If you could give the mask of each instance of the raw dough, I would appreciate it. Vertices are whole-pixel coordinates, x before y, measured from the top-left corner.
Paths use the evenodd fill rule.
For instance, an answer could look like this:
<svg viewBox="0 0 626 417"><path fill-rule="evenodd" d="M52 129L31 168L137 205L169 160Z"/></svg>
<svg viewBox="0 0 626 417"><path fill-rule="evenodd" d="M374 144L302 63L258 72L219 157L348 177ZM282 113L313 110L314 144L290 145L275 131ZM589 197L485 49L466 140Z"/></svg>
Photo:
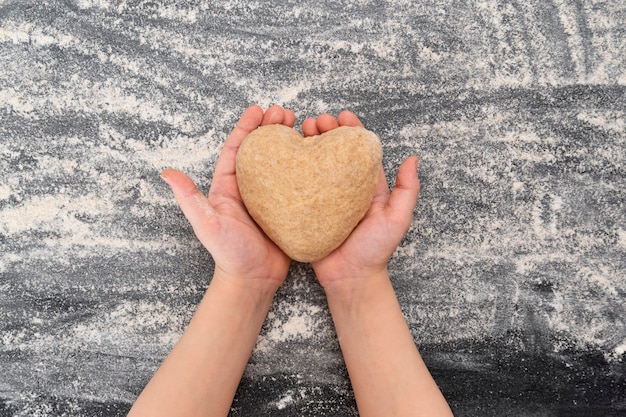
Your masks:
<svg viewBox="0 0 626 417"><path fill-rule="evenodd" d="M292 259L303 262L311 262L321 259L342 244L367 211L378 186L382 156L382 148L378 137L372 132L360 127L339 127L321 135L305 138L295 130L283 125L270 125L256 128L245 138L238 151L236 162L236 176L242 200L251 216L267 235L274 242Z"/></svg>

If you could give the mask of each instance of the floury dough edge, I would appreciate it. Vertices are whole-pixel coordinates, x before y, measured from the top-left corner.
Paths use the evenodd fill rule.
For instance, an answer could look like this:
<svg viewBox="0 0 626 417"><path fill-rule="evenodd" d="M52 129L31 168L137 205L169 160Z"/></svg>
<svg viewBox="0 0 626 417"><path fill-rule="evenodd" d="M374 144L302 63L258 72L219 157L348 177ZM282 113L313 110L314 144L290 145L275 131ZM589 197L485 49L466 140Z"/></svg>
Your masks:
<svg viewBox="0 0 626 417"><path fill-rule="evenodd" d="M251 216L269 237L292 259L302 262L313 262L323 258L343 243L366 213L378 186L382 156L382 149L380 141L376 134L364 128L343 126L317 136L305 137L292 128L282 125L268 125L256 129L245 138L238 151L236 162L237 181L242 199Z"/></svg>

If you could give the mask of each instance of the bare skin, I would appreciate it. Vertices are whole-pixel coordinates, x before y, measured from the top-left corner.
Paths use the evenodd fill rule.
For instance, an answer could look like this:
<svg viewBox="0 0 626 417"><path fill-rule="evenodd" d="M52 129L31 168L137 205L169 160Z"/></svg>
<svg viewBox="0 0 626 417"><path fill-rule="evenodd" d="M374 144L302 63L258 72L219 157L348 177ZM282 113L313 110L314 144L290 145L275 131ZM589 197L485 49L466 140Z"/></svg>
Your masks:
<svg viewBox="0 0 626 417"><path fill-rule="evenodd" d="M236 390L276 291L286 278L290 260L258 227L249 216L241 200L235 179L235 157L240 144L247 134L259 126L280 123L293 128L296 116L289 110L274 106L264 112L259 106L252 106L245 111L225 144L218 160L208 197L203 195L188 176L177 170L165 170L161 176L171 187L176 199L199 239L215 259L215 273L204 297L181 339L160 367L132 407L129 416L227 416ZM418 353L399 306L387 272L387 261L410 226L419 188L416 157L409 157L399 168L395 190L389 191L381 165L381 181L369 211L347 240L327 257L313 264L316 275L326 292L361 416L452 416L449 408ZM344 111L336 118L327 114L305 120L301 126L305 136L317 135L340 126L363 126L352 112Z"/></svg>
<svg viewBox="0 0 626 417"><path fill-rule="evenodd" d="M399 168L394 191L389 191L381 164L379 185L368 212L346 241L338 248L322 260L313 263L313 268L320 283L324 288L354 392L360 416L453 416L450 408L430 374L416 347L399 305L387 271L387 262L410 226L420 187L417 171L417 157L408 157ZM358 118L345 110L335 119L328 115L322 115L315 120L309 119L303 123L303 134L308 135L319 134L343 125L362 126Z"/></svg>

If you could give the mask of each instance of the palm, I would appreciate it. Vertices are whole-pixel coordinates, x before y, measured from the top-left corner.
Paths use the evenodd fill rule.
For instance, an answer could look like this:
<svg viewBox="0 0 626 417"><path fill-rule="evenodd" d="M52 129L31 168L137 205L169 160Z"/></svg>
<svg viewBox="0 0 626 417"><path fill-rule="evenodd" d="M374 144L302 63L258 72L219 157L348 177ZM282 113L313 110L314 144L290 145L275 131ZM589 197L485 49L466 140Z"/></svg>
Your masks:
<svg viewBox="0 0 626 417"><path fill-rule="evenodd" d="M365 275L385 265L389 257L398 243L390 234L390 225L385 212L385 205L389 195L389 191L386 182L379 184L379 189L368 211L365 216L342 245L326 257L312 264L323 286L328 281L339 279L348 275Z"/></svg>
<svg viewBox="0 0 626 417"><path fill-rule="evenodd" d="M238 148L245 136L260 125L279 123L292 126L295 120L294 114L276 106L264 113L259 107L253 106L244 113L226 142L217 162L212 184L207 197L200 193L191 179L181 172L173 170L165 170L161 176L171 185L177 200L199 239L212 255L216 264L216 269L221 269L230 276L266 281L267 283L280 285L286 276L290 260L258 227L248 214L241 200L236 180L235 169L235 161Z"/></svg>
<svg viewBox="0 0 626 417"><path fill-rule="evenodd" d="M393 193L389 191L382 165L380 169L379 185L368 212L342 245L323 259L312 264L320 282L323 286L332 281L349 277L364 276L385 268L389 258L410 226L413 210L419 189L419 184L416 173L417 158L408 158L399 169L395 188ZM350 112L344 110L336 120L327 114L314 119L307 119L302 126L304 134L308 136L320 134L340 126L363 126L358 118Z"/></svg>

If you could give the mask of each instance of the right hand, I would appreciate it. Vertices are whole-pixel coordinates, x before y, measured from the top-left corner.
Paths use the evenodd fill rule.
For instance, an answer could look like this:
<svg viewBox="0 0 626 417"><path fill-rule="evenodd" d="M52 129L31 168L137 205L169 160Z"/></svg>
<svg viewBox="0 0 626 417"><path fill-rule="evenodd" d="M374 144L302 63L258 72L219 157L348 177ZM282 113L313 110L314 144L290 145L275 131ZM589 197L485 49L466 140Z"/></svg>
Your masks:
<svg viewBox="0 0 626 417"><path fill-rule="evenodd" d="M410 156L402 163L398 170L395 187L392 192L388 188L382 163L380 167L380 177L377 190L369 208L364 217L344 242L336 249L324 258L312 264L314 270L320 283L327 291L336 286L351 288L364 284L371 277L387 276L386 269L389 259L410 227L420 187L417 171L418 157ZM317 135L341 126L363 126L357 116L346 110L339 114L337 119L327 114L320 115L317 119L308 119L303 122L302 129L305 136Z"/></svg>

